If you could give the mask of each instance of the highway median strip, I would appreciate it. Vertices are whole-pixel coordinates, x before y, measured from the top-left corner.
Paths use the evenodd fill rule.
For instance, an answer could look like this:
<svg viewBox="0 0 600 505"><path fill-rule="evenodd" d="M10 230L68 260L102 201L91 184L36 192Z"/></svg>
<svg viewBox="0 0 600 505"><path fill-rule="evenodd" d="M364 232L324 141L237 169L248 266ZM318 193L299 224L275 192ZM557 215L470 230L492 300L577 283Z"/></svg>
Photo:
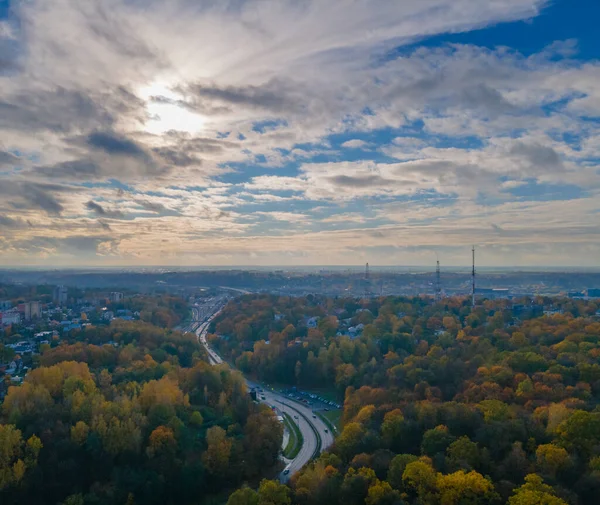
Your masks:
<svg viewBox="0 0 600 505"><path fill-rule="evenodd" d="M277 402L287 407L295 412L306 421L306 422L315 435L316 441L316 445L315 450L310 458L313 459L319 455L321 450L322 442L320 434L311 421L308 417L298 410L294 409L290 404L277 400Z"/></svg>
<svg viewBox="0 0 600 505"><path fill-rule="evenodd" d="M291 417L286 413L283 414L285 424L290 434L290 437L287 446L283 449L284 456L288 459L293 460L298 454L303 445L304 441L303 436L300 430L297 425Z"/></svg>

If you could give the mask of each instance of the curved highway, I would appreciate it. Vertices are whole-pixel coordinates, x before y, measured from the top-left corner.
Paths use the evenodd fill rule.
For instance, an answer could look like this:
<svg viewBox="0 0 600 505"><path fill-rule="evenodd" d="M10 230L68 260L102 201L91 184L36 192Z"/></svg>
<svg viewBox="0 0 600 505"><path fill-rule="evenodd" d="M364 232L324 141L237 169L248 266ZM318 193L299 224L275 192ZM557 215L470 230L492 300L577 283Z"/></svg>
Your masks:
<svg viewBox="0 0 600 505"><path fill-rule="evenodd" d="M256 388L261 390L258 394L259 400L278 410L289 414L297 424L303 436L303 445L298 454L286 467L289 472L280 474L280 480L285 481L321 452L334 443L334 437L322 420L314 414L308 406L292 400L279 392L263 388L260 384L245 379L250 388ZM195 322L191 326L192 330L196 333L198 340L206 349L210 364L214 365L223 363L222 358L213 350L209 346L206 339L209 325L227 303L227 299L223 298L202 308L192 307Z"/></svg>

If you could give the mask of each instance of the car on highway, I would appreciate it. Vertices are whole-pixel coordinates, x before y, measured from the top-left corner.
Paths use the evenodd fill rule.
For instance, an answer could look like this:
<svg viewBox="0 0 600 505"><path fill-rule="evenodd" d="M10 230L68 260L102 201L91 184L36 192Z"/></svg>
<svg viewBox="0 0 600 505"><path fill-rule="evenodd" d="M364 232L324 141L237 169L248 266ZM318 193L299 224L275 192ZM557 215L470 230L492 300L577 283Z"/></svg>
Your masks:
<svg viewBox="0 0 600 505"><path fill-rule="evenodd" d="M328 429L324 429L325 434L326 433L329 433Z"/></svg>
<svg viewBox="0 0 600 505"><path fill-rule="evenodd" d="M288 475L290 471L289 468L287 468L283 471L284 475Z"/></svg>
<svg viewBox="0 0 600 505"><path fill-rule="evenodd" d="M315 419L318 417L315 415L312 416L314 420Z"/></svg>

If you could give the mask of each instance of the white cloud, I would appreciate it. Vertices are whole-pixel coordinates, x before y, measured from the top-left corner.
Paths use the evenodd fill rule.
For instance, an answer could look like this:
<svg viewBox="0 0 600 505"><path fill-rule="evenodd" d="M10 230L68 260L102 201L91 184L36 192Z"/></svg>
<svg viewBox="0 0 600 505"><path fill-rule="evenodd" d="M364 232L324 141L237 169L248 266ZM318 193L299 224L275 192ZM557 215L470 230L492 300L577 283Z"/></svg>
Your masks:
<svg viewBox="0 0 600 505"><path fill-rule="evenodd" d="M370 144L368 142L358 139L354 139L345 142L340 146L344 148L357 149L363 149L368 148Z"/></svg>
<svg viewBox="0 0 600 505"><path fill-rule="evenodd" d="M32 256L65 255L65 250L84 251L86 263L100 255L107 263L136 258L148 263L205 257L244 262L235 250L272 260L279 254L298 260L282 237L251 236L257 219L309 225L352 223L356 230L288 236L307 250L303 261L345 261L345 253L358 246L400 247L409 241L417 247L456 246L477 232L490 248L503 245L526 256L533 244L565 243L570 229L575 241L595 247L595 225L584 214L598 211L591 202L600 189L598 167L600 127L581 116L600 116L600 64L573 59L578 49L573 41L557 42L528 58L508 48L492 49L466 45L423 47L393 55L389 50L434 35L469 31L498 23L535 17L549 3L544 0L439 0L391 2L384 0L305 0L233 0L224 2L93 0L34 0L17 5L18 22L0 22L0 62L8 61L9 72L0 76L0 164L0 214L4 219L0 258L7 263L31 251ZM567 202L516 202L510 191L529 182L559 186L578 185L584 197ZM290 212L290 202L302 199L327 203L334 214L320 221L311 212ZM200 123L178 132L146 127L158 110L169 116L168 127L197 118ZM377 141L377 129L400 129L388 146ZM374 216L343 207L353 203L378 209ZM431 194L458 199L460 206L424 199ZM341 147L334 151L327 136L343 133ZM364 149L369 160L342 161L351 151L352 160ZM128 188L120 194L110 186L115 179ZM488 198L496 204L487 208L476 202ZM90 214L89 201L105 209ZM528 213L527 223L518 223L518 212ZM370 160L377 155L387 156L385 163ZM251 201L253 214L241 211ZM369 142L356 138L368 132ZM402 203L423 197L423 203ZM316 157L335 161L314 163Z"/></svg>

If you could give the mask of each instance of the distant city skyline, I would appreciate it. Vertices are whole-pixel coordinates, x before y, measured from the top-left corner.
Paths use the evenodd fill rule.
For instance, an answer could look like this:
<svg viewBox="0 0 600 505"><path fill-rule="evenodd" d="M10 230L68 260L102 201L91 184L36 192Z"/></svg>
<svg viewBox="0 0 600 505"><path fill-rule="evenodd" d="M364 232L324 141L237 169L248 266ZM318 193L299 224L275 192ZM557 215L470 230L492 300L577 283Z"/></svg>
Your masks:
<svg viewBox="0 0 600 505"><path fill-rule="evenodd" d="M304 1L284 0L162 1L98 0L0 0L0 265L19 267L236 266L245 267L346 265L415 265L435 269L436 254L444 268L470 267L470 246L476 245L478 267L600 268L600 133L600 3L594 0L406 0Z"/></svg>

